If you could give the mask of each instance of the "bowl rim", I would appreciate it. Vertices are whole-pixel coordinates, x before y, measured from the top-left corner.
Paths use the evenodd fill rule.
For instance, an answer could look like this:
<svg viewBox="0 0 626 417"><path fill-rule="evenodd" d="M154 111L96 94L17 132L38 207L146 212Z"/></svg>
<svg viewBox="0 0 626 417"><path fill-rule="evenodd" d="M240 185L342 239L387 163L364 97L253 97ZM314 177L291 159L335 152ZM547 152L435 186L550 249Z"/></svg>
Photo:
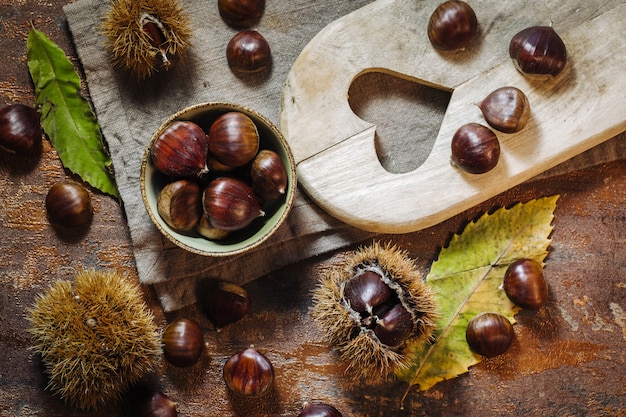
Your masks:
<svg viewBox="0 0 626 417"><path fill-rule="evenodd" d="M208 101L186 107L169 116L154 132L145 148L140 169L140 188L144 207L154 225L160 233L177 246L189 252L203 256L216 257L226 257L241 254L259 246L268 240L284 222L291 211L296 192L297 184L295 159L287 140L277 126L261 113L247 106L238 104L220 101ZM290 179L285 195L285 201L280 205L285 207L277 221L259 238L247 244L231 250L219 250L201 249L190 245L177 238L178 233L170 228L163 225L162 221L151 207L146 187L146 171L150 161L150 150L158 135L171 123L178 120L190 120L187 114L204 109L221 109L229 111L240 111L261 121L274 135L283 149L289 163L287 169ZM204 239L209 242L209 239Z"/></svg>

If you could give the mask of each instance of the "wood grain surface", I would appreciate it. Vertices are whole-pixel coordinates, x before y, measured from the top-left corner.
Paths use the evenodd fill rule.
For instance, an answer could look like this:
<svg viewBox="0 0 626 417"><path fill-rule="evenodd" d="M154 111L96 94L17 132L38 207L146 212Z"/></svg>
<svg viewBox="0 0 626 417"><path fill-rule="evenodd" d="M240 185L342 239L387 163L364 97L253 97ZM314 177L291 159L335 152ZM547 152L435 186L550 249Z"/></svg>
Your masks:
<svg viewBox="0 0 626 417"><path fill-rule="evenodd" d="M438 5L438 1L423 2L423 7L416 7L415 2L403 0L379 0L327 26L306 47L292 68L283 96L281 126L292 147L297 164L299 182L313 200L333 216L362 229L385 233L406 233L433 225L542 172L626 130L626 95L621 87L626 83L626 76L619 68L624 67L625 45L621 38L626 26L622 16L626 13L626 5L616 7L585 4L587 12L570 19L563 18L566 7L576 8L583 3L577 1L563 2L548 11L568 48L568 63L562 73L552 79L540 81L524 76L516 70L508 55L508 39L525 27L502 1L480 2L475 7L481 26L478 38L463 51L441 52L431 46L425 31L430 13ZM452 92L439 129L424 161L412 171L400 174L387 171L381 164L375 147L376 125L357 116L349 105L348 90L354 79L366 72L382 72L440 90ZM515 86L527 95L532 109L528 126L513 135L498 133L502 150L499 162L493 170L481 175L469 174L450 165L450 141L458 127L470 122L486 124L477 104L495 89L508 85ZM602 13L589 21L575 20L594 13ZM378 199L362 204L368 195L377 195ZM428 119L418 111L412 117ZM439 191L442 187L451 191L443 195Z"/></svg>
<svg viewBox="0 0 626 417"><path fill-rule="evenodd" d="M163 313L151 287L143 287L145 298L160 327L181 316L197 319L205 329L206 358L194 367L183 371L163 365L151 379L176 401L180 416L297 416L303 401L317 400L332 403L347 416L488 416L511 415L544 416L624 416L626 407L626 158L613 154L613 162L525 182L428 229L402 235L378 235L375 239L397 243L426 268L453 233L485 211L548 195L559 194L551 246L545 273L550 285L550 303L539 313L523 312L518 316L513 347L505 355L482 362L467 374L423 392L411 389L403 413L397 407L406 386L398 381L374 386L352 380L333 352L321 341L322 331L310 320L310 291L315 285L318 270L341 261L342 251L294 264L246 285L253 303L250 315L217 333L196 304L172 314ZM116 268L138 281L124 212L115 201L92 191L95 209L94 223L85 234L70 238L57 234L47 221L43 201L51 184L69 176L46 140L41 155L28 159L0 153L0 416L98 416L128 415L128 399L97 412L75 411L45 390L47 382L40 359L31 349L25 316L35 297L57 279L71 279L77 270L85 268ZM79 67L61 8L64 1L34 1L12 2L0 1L0 49L5 53L0 63L0 106L18 102L33 105L35 96L26 65L26 36L31 22L58 43ZM271 396L249 402L228 394L221 378L222 365L232 353L252 343L267 354L276 367L276 386ZM611 147L623 143L624 135L612 139Z"/></svg>

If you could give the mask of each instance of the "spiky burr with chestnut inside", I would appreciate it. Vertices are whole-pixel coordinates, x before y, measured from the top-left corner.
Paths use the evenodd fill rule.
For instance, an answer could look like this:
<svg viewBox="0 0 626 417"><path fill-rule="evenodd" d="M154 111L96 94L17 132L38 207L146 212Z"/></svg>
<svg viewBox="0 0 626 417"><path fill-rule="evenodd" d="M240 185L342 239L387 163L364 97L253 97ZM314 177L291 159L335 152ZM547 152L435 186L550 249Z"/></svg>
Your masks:
<svg viewBox="0 0 626 417"><path fill-rule="evenodd" d="M114 65L123 68L140 79L149 77L160 70L165 70L169 69L173 61L183 56L184 52L190 45L191 31L189 18L180 4L175 0L113 0L112 4L105 17L102 27L102 31L106 38L105 47L111 53Z"/></svg>
<svg viewBox="0 0 626 417"><path fill-rule="evenodd" d="M358 377L374 383L384 380L392 373L408 365L402 352L407 343L425 343L431 339L435 326L436 308L430 287L424 282L423 275L406 252L388 244L384 246L376 242L369 246L362 247L346 256L342 263L322 270L319 285L314 289L312 315L325 331L325 335L331 345L336 348L348 369Z"/></svg>

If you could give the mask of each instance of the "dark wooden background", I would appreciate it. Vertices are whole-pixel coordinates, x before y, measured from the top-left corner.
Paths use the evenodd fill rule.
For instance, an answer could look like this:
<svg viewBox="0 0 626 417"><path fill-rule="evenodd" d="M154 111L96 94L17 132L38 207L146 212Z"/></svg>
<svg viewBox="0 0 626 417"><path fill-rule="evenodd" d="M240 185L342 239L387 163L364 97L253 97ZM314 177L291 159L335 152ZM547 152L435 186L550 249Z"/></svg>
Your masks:
<svg viewBox="0 0 626 417"><path fill-rule="evenodd" d="M546 271L550 287L550 304L538 313L520 312L514 345L505 355L480 363L464 376L438 384L426 393L411 389L404 412L397 409L406 385L398 381L376 386L360 384L343 373L343 366L321 340L321 332L309 318L310 290L315 286L318 269L332 262L336 253L301 262L246 285L252 300L252 310L246 318L217 333L196 306L165 316L150 288L144 288L145 298L161 327L179 315L194 318L204 326L207 345L205 360L184 372L164 364L153 379L177 403L180 416L297 416L303 401L325 401L333 404L347 416L390 416L394 415L471 416L512 415L545 416L626 416L626 162L623 158L600 166L528 182L430 229L401 236L378 236L378 240L395 242L426 267L453 233L461 231L466 223L487 210L553 194L560 194ZM57 234L45 218L44 199L51 184L69 176L46 140L41 154L36 159L0 154L0 416L96 416L126 415L127 403L123 401L97 413L74 411L44 389L47 383L39 357L32 351L25 316L35 297L57 279L71 279L79 268L118 268L137 281L131 244L122 208L112 199L92 191L96 216L87 234L71 240ZM0 2L0 106L18 102L34 105L34 92L26 64L26 38L31 22L62 47L78 66L62 9L65 1L4 1ZM253 343L268 355L276 369L276 388L270 396L253 402L229 396L221 379L222 364L232 353Z"/></svg>

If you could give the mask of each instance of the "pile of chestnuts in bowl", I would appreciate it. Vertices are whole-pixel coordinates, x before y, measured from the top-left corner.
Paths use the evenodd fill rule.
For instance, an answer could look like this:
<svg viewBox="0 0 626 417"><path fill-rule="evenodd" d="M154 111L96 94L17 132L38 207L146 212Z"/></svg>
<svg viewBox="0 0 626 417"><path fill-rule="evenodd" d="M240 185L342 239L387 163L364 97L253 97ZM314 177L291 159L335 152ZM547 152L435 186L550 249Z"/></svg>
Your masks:
<svg viewBox="0 0 626 417"><path fill-rule="evenodd" d="M150 218L160 232L174 244L190 252L206 256L226 256L239 254L261 245L276 231L288 216L296 191L296 179L295 162L287 141L277 127L264 116L252 109L232 103L211 102L190 106L169 117L154 133L145 151L141 167L140 182L143 201Z"/></svg>

